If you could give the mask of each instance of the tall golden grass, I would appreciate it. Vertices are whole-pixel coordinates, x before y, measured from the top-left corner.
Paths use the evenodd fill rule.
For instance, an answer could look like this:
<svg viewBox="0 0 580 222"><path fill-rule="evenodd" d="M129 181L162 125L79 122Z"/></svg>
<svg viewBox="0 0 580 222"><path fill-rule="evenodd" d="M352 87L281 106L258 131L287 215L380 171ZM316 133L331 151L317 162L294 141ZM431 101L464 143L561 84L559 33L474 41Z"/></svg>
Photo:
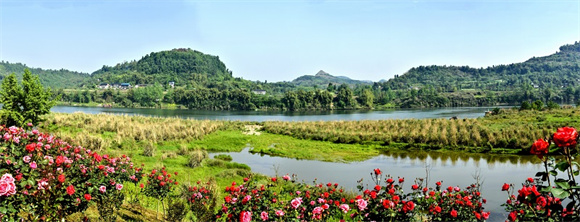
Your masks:
<svg viewBox="0 0 580 222"><path fill-rule="evenodd" d="M203 138L203 136L214 132L224 126L225 122L221 121L199 120L185 119L136 116L104 114L92 114L76 113L70 114L54 113L47 116L46 121L40 127L53 133L63 138L77 142L86 147L99 150L108 147L114 147L127 142L134 142L157 143L167 141L184 141L186 142Z"/></svg>
<svg viewBox="0 0 580 222"><path fill-rule="evenodd" d="M302 139L329 141L339 143L366 143L370 142L391 143L425 144L434 147L450 147L465 148L474 147L520 149L529 148L536 139L548 137L559 127L567 126L580 127L580 115L576 114L576 110L557 110L541 112L535 111L529 111L521 112L510 110L501 115L490 117L474 119L459 119L455 120L443 119L420 119L386 120L340 121L289 122L273 121L263 123L265 131L276 134L287 135Z"/></svg>

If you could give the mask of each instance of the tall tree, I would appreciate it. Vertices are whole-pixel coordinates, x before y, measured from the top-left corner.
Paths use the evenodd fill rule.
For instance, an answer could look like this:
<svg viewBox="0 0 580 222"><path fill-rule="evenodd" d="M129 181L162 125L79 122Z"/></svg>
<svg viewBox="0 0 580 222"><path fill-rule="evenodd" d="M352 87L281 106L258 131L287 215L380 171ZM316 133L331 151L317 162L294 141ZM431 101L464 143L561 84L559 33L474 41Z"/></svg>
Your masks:
<svg viewBox="0 0 580 222"><path fill-rule="evenodd" d="M55 105L58 98L51 100L51 90L47 89L45 90L41 84L38 76L32 75L28 69L25 68L21 87L17 82L16 77L14 73L5 78L2 83L2 91L0 91L0 103L4 104L0 113L3 122L6 126L10 126L14 125L19 126L24 126L25 123L31 123L36 126L42 120L41 116L49 113L51 108Z"/></svg>

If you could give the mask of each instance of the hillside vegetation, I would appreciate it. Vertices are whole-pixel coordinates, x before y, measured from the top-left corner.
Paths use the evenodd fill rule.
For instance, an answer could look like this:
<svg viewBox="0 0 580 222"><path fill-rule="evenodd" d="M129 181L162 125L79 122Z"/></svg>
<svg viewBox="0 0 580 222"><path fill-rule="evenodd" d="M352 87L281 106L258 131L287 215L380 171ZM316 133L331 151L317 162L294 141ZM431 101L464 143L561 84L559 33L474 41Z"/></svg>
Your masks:
<svg viewBox="0 0 580 222"><path fill-rule="evenodd" d="M4 79L4 78L12 73L16 73L18 80L22 81L21 80L25 69L29 69L33 74L38 75L41 82L43 86L53 88L51 89L72 88L76 88L80 87L82 82L86 80L89 76L89 74L80 72L71 71L64 69L56 70L36 68L31 68L24 64L20 63L12 63L5 61L0 61L0 80Z"/></svg>

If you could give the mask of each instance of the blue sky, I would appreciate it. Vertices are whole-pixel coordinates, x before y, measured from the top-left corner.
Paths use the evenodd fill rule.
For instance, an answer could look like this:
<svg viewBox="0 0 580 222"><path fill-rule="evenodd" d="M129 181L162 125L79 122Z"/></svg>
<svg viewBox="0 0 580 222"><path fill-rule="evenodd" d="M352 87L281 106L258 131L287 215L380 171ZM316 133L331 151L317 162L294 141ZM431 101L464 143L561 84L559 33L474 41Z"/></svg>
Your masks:
<svg viewBox="0 0 580 222"><path fill-rule="evenodd" d="M178 48L190 48L209 54L218 55L235 76L250 80L289 81L301 75L312 74L322 70L334 75L342 75L357 79L372 80L388 79L418 65L465 65L480 67L524 61L533 56L544 56L556 52L559 46L580 40L580 0L555 1L477 0L439 0L433 1L383 0L377 1L355 0L334 1L314 0L301 1L297 0L268 1L262 0L205 0L201 1L171 0L49 0L39 1L17 0L0 0L0 60L23 63L35 67L92 72L104 66L138 59L147 53Z"/></svg>

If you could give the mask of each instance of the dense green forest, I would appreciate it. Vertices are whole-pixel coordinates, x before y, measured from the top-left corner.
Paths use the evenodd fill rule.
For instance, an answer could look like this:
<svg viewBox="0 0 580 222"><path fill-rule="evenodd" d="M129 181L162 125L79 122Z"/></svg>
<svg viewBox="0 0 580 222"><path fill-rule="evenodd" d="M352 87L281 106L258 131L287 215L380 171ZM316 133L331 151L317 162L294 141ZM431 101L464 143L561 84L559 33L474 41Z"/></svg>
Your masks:
<svg viewBox="0 0 580 222"><path fill-rule="evenodd" d="M39 76L40 81L45 87L49 87L53 89L66 88L79 88L83 82L89 77L89 74L80 72L70 71L65 69L55 70L49 70L38 68L31 68L24 64L20 63L10 63L6 61L0 61L0 80L4 79L4 78L12 73L16 74L18 79L21 80L25 69L29 69L32 73Z"/></svg>
<svg viewBox="0 0 580 222"><path fill-rule="evenodd" d="M580 102L580 42L562 46L558 52L548 56L532 58L525 62L481 68L473 68L466 66L423 66L412 68L407 72L390 80L372 83L334 76L322 71L314 75L304 75L290 82L266 82L246 80L235 76L218 57L190 49L177 49L151 53L135 61L120 63L114 66L104 66L90 75L63 70L57 71L52 70L32 69L33 74L39 74L42 84L59 89L53 94L61 96L61 103L105 103L117 106L134 107L159 107L170 106L194 109L225 110L246 110L263 109L288 110L368 109L401 107L405 108L471 106L518 105L524 102L540 101L572 104ZM101 89L97 86L104 83L108 84L127 83L142 87L125 90ZM18 73L26 67L21 64L11 64L3 62L0 68L0 74L14 72Z"/></svg>

